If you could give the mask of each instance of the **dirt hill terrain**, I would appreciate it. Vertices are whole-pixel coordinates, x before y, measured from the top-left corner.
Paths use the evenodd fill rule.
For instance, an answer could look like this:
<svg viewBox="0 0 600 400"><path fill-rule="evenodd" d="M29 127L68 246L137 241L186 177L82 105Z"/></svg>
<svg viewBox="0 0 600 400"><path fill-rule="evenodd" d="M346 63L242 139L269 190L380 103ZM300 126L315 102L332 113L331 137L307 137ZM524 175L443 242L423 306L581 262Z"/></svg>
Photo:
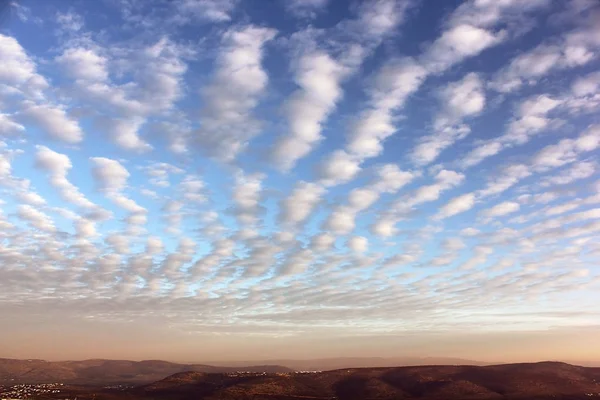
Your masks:
<svg viewBox="0 0 600 400"><path fill-rule="evenodd" d="M80 400L151 400L185 400L189 399L232 400L291 400L310 399L367 400L371 399L472 400L505 399L534 400L549 399L600 399L600 368L583 367L554 362L544 362L532 364L513 364L489 366L416 366L408 367L347 369L304 374L300 373L249 374L227 373L181 372L151 384L118 390L85 387L73 388L45 398L55 399L75 396Z"/></svg>
<svg viewBox="0 0 600 400"><path fill-rule="evenodd" d="M240 368L204 365L200 364L180 364L156 360L139 361L111 360L93 360L52 362L41 360L30 360L0 359L0 385L51 383L57 382L74 384L95 385L122 384L142 384L156 381L177 373L187 371L193 371L215 373L226 373L236 371ZM249 366L242 368L247 371L276 373L274 372L291 372L291 369L275 365L263 365L261 366Z"/></svg>
<svg viewBox="0 0 600 400"><path fill-rule="evenodd" d="M589 368L560 363L547 362L531 364L513 364L490 366L421 366L390 368L368 368L336 370L310 374L287 374L241 377L228 377L209 374L187 373L179 374L136 390L142 397L184 399L195 398L218 399L296 399L309 398L351 400L378 399L489 399L596 398L600 399L600 368Z"/></svg>

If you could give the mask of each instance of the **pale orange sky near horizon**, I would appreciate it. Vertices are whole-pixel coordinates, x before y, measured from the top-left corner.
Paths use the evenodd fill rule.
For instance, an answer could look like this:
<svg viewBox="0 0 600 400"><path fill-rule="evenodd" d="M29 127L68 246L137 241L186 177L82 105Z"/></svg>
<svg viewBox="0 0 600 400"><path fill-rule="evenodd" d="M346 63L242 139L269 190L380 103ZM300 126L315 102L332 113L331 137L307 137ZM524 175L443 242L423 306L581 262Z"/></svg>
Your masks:
<svg viewBox="0 0 600 400"><path fill-rule="evenodd" d="M545 331L495 332L447 332L403 333L371 336L361 335L353 336L351 332L333 331L309 334L279 335L235 334L185 333L162 326L129 325L124 323L103 325L85 323L77 325L33 325L14 326L4 330L0 344L0 358L34 358L52 361L89 359L94 358L139 360L148 359L159 359L177 362L225 362L258 360L332 358L337 357L453 357L484 362L530 362L548 360L591 362L600 362L600 328L559 328Z"/></svg>

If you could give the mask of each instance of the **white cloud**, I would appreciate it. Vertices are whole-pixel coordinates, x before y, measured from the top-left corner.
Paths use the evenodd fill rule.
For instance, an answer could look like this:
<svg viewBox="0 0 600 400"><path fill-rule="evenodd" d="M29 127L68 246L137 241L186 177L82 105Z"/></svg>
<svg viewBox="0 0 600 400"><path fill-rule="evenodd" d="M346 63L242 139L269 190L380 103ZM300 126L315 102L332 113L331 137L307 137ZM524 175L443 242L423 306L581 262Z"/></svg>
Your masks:
<svg viewBox="0 0 600 400"><path fill-rule="evenodd" d="M92 157L91 159L93 166L92 172L97 188L101 191L110 193L111 192L118 192L124 189L127 183L127 181L130 175L126 168L122 164L115 160L102 157Z"/></svg>
<svg viewBox="0 0 600 400"><path fill-rule="evenodd" d="M189 152L189 134L191 130L183 117L182 120L185 121L183 124L164 121L159 122L150 125L151 132L156 134L156 136L161 136L165 137L169 144L168 148L172 152L179 155L184 155Z"/></svg>
<svg viewBox="0 0 600 400"><path fill-rule="evenodd" d="M594 72L585 76L576 78L571 87L573 93L577 96L584 96L593 94L597 93L600 86L600 72Z"/></svg>
<svg viewBox="0 0 600 400"><path fill-rule="evenodd" d="M21 202L29 204L33 206L42 206L46 204L46 200L37 193L29 191L24 191L26 192L21 192L16 196ZM2 175L1 172L0 175Z"/></svg>
<svg viewBox="0 0 600 400"><path fill-rule="evenodd" d="M433 135L422 137L411 153L410 156L413 162L414 163L419 166L424 166L431 163L437 159L442 152L442 151L451 146L456 142L463 139L469 135L471 131L469 127L465 125L461 125L457 126L445 126L441 128Z"/></svg>
<svg viewBox="0 0 600 400"><path fill-rule="evenodd" d="M47 84L43 78L36 73L36 66L16 39L12 37L0 34L0 57L3 61L4 67L0 72L0 82L19 87L25 84L33 84L41 88L45 88Z"/></svg>
<svg viewBox="0 0 600 400"><path fill-rule="evenodd" d="M339 235L345 235L351 233L355 226L355 220L358 213L368 208L376 202L379 198L379 193L373 189L361 188L355 188L348 194L348 201L346 205L342 205L336 206L323 224L323 228Z"/></svg>
<svg viewBox="0 0 600 400"><path fill-rule="evenodd" d="M600 73L594 72L589 74L575 79L571 87L571 96L565 96L565 105L569 110L572 116L575 116L579 114L593 113L600 109L600 91L598 90L600 86Z"/></svg>
<svg viewBox="0 0 600 400"><path fill-rule="evenodd" d="M532 175L532 171L530 167L524 164L514 164L503 167L498 175L491 178L484 189L478 191L477 194L480 197L485 197L502 193L523 179Z"/></svg>
<svg viewBox="0 0 600 400"><path fill-rule="evenodd" d="M442 89L439 95L443 111L435 123L437 125L443 125L470 116L477 115L483 110L486 101L483 87L483 83L479 75L475 73L469 73L459 81L451 83Z"/></svg>
<svg viewBox="0 0 600 400"><path fill-rule="evenodd" d="M4 155L0 153L0 176L4 178L6 178L10 177L12 169L10 159Z"/></svg>
<svg viewBox="0 0 600 400"><path fill-rule="evenodd" d="M72 168L72 163L68 156L64 154L58 153L44 146L37 146L36 149L35 163L36 167L46 172L50 177L50 184L56 188L64 200L76 205L87 209L90 211L98 207L84 196L79 189L68 180L67 175Z"/></svg>
<svg viewBox="0 0 600 400"><path fill-rule="evenodd" d="M551 5L550 0L532 0L525 3L515 0L487 1L489 0L477 0L473 1L466 1L455 10L447 22L451 25L459 25L465 23L471 23L481 27L492 27L501 24L507 24L514 29L520 29L514 24L522 24L528 17L527 13L532 13Z"/></svg>
<svg viewBox="0 0 600 400"><path fill-rule="evenodd" d="M547 204L555 200L560 196L555 192L547 192L539 194L538 194L532 197L532 200L537 203L543 204Z"/></svg>
<svg viewBox="0 0 600 400"><path fill-rule="evenodd" d="M561 230L565 228L565 225L581 222L588 222L588 220L599 219L600 217L600 207L588 210L557 217L553 219L546 219L541 222L531 225L527 228L535 235L540 235L558 233L563 233L556 230Z"/></svg>
<svg viewBox="0 0 600 400"><path fill-rule="evenodd" d="M80 218L75 221L74 226L75 224L76 235L80 238L86 239L91 238L98 236L98 232L97 231L94 222L84 218Z"/></svg>
<svg viewBox="0 0 600 400"><path fill-rule="evenodd" d="M160 118L171 112L174 104L182 95L182 78L188 67L182 59L191 55L185 47L163 37L147 46L138 46L134 48L121 48L117 50L103 47L89 40L67 47L61 55L55 58L56 63L73 82L69 89L70 96L76 98L95 118L97 129L104 133L117 145L128 150L141 151L151 150L151 146L141 138L140 132L151 115L154 123L161 124ZM120 80L118 84L111 81L111 75ZM184 137L179 133L178 138Z"/></svg>
<svg viewBox="0 0 600 400"><path fill-rule="evenodd" d="M30 205L19 205L17 211L17 215L28 223L34 228L42 231L52 233L56 231L56 228L53 221L49 216L38 210Z"/></svg>
<svg viewBox="0 0 600 400"><path fill-rule="evenodd" d="M562 101L544 94L530 97L523 101L520 105L517 111L518 116L509 123L504 134L497 138L485 142L469 152L460 162L463 168L470 168L480 163L487 158L497 154L508 147L525 144L530 140L532 136L537 134L552 126L552 124L559 124L561 120L553 120L546 115L561 105Z"/></svg>
<svg viewBox="0 0 600 400"><path fill-rule="evenodd" d="M548 177L543 180L541 184L542 186L565 185L573 182L577 180L588 178L594 175L597 166L595 162L583 161L573 165L568 169L558 174Z"/></svg>
<svg viewBox="0 0 600 400"><path fill-rule="evenodd" d="M600 126L596 125L591 125L575 139L563 139L557 144L544 147L535 154L532 159L532 167L539 171L544 171L550 168L558 167L576 161L578 155L595 150L600 146Z"/></svg>
<svg viewBox="0 0 600 400"><path fill-rule="evenodd" d="M418 89L429 74L442 72L456 63L480 53L485 49L501 42L507 36L504 31L492 32L482 28L492 27L500 23L504 14L519 13L521 8L513 4L492 5L474 1L470 1L465 3L450 16L450 26L421 56L418 62L412 59L406 58L386 64L379 72L371 92L371 107L364 111L352 128L349 137L348 150L363 159L379 155L383 149L382 142L396 131L392 118L394 112L401 108L408 97ZM464 83L464 87L450 88L464 93L456 93L454 97L454 111L451 105L448 111L458 113L454 118L463 113L463 117L480 112L484 102L481 92L481 83L475 75L469 75ZM442 149L469 133L463 129L450 129L446 126L440 129L447 131L440 135L440 144L434 151L430 150L431 146L418 147L414 157L418 162L427 163L436 158ZM540 1L527 6L524 11L530 11L547 4ZM469 98L468 102L464 101L465 96Z"/></svg>
<svg viewBox="0 0 600 400"><path fill-rule="evenodd" d="M54 139L68 143L75 144L82 141L84 134L77 121L70 118L64 109L50 105L38 105L27 103L23 108L20 114L27 119L39 125L42 130Z"/></svg>
<svg viewBox="0 0 600 400"><path fill-rule="evenodd" d="M264 176L260 174L249 175L239 172L236 176L236 180L235 185L232 190L232 197L234 205L234 212L240 225L251 225L257 223L258 214L261 210L262 182Z"/></svg>
<svg viewBox="0 0 600 400"><path fill-rule="evenodd" d="M151 45L140 49L131 53L124 62L131 68L135 68L131 82L120 85L116 85L109 82L78 81L79 89L85 96L85 100L90 100L106 114L97 118L97 123L109 136L114 143L123 148L140 152L150 150L151 146L140 137L140 131L145 125L150 115L163 115L171 112L175 103L180 97L182 93L182 78L187 69L187 65L181 59L188 54L187 50L164 37ZM173 127L164 136L170 136L172 150L181 151L181 147L187 145L181 141L187 137L180 131L173 132ZM179 130L185 129L185 119L180 124ZM159 126L166 121L155 121ZM111 61L116 64L116 59Z"/></svg>
<svg viewBox="0 0 600 400"><path fill-rule="evenodd" d="M291 194L281 202L279 219L283 224L295 226L306 221L320 201L326 190L321 186L317 184L300 181L295 186Z"/></svg>
<svg viewBox="0 0 600 400"><path fill-rule="evenodd" d="M108 80L107 59L99 54L93 49L89 49L77 47L66 49L61 55L56 58L56 62L63 68L71 78L83 80L91 82L103 82Z"/></svg>
<svg viewBox="0 0 600 400"><path fill-rule="evenodd" d="M395 226L397 222L396 220L392 219L387 215L385 215L379 219L372 225L370 229L373 234L382 237L389 237L393 236L396 232Z"/></svg>
<svg viewBox="0 0 600 400"><path fill-rule="evenodd" d="M478 229L470 227L469 227L461 230L460 234L463 236L471 237L479 235L481 233Z"/></svg>
<svg viewBox="0 0 600 400"><path fill-rule="evenodd" d="M347 244L348 248L357 253L363 253L367 251L368 249L368 244L369 246L368 240L366 237L358 236L354 236L349 239L348 238Z"/></svg>
<svg viewBox="0 0 600 400"><path fill-rule="evenodd" d="M361 3L358 11L359 15L358 23L367 35L380 39L388 34L404 20L406 10L413 4L413 0L372 0Z"/></svg>
<svg viewBox="0 0 600 400"><path fill-rule="evenodd" d="M468 193L463 195L458 196L450 200L448 203L441 207L439 211L434 218L439 220L447 218L469 210L475 205L475 193Z"/></svg>
<svg viewBox="0 0 600 400"><path fill-rule="evenodd" d="M390 136L395 133L396 129L393 123L393 113L402 107L409 96L420 87L426 75L424 68L411 59L402 59L387 63L376 74L373 86L369 91L371 100L369 107L360 114L357 120L352 123L348 137L347 149L351 153L362 159L375 157L383 151L383 141Z"/></svg>
<svg viewBox="0 0 600 400"><path fill-rule="evenodd" d="M546 115L561 104L561 100L558 100L546 95L541 95L532 97L526 100L520 105L519 112L519 118L512 121L509 125L506 133L500 140L510 143L521 144L527 143L531 135L535 134L548 127L552 121Z"/></svg>
<svg viewBox="0 0 600 400"><path fill-rule="evenodd" d="M294 67L295 81L299 88L290 97L285 106L289 127L289 133L281 137L276 143L272 151L272 159L278 167L285 171L291 169L297 161L307 155L322 138L321 133L322 125L337 103L342 96L341 81L349 71L325 52L317 50L302 55Z"/></svg>
<svg viewBox="0 0 600 400"><path fill-rule="evenodd" d="M469 168L478 164L484 160L490 157L499 153L503 148L503 144L498 141L491 141L479 145L469 152L460 162L460 163L463 168Z"/></svg>
<svg viewBox="0 0 600 400"><path fill-rule="evenodd" d="M449 170L443 169L438 171L434 177L434 183L418 187L408 194L399 197L380 214L370 228L371 232L375 235L382 237L390 237L398 233L396 226L400 221L408 217L415 209L419 205L437 200L441 197L442 193L459 185L464 181L465 175ZM433 217L440 220L446 217L439 214ZM450 212L452 207L450 207L444 212Z"/></svg>
<svg viewBox="0 0 600 400"><path fill-rule="evenodd" d="M126 236L118 234L110 234L103 240L110 246L111 246L113 251L117 254L122 255L130 253L130 241Z"/></svg>
<svg viewBox="0 0 600 400"><path fill-rule="evenodd" d="M131 118L129 119L101 119L98 123L99 128L108 134L110 138L115 144L124 149L139 152L145 152L151 150L153 147L139 137L138 131L145 121L143 118Z"/></svg>
<svg viewBox="0 0 600 400"><path fill-rule="evenodd" d="M334 152L318 166L318 174L321 181L324 185L329 186L335 185L347 182L353 179L361 169L358 161L356 158L342 150L338 150Z"/></svg>
<svg viewBox="0 0 600 400"><path fill-rule="evenodd" d="M426 265L431 266L446 266L452 264L459 256L459 252L463 249L467 247L461 238L454 237L450 237L443 240L440 245L442 251L440 255L433 258L426 263Z"/></svg>
<svg viewBox="0 0 600 400"><path fill-rule="evenodd" d="M163 206L162 210L168 213L172 213L180 211L184 204L180 202L175 200L170 200L166 202L167 203Z"/></svg>
<svg viewBox="0 0 600 400"><path fill-rule="evenodd" d="M252 26L247 26L243 28L228 30L223 36L223 43L216 61L216 70L211 84L202 90L202 96L204 100L202 127L194 133L192 138L200 149L212 157L226 161L231 161L244 149L247 144L258 132L258 126L251 113L257 105L267 86L269 78L262 65L265 44L274 38L276 34L276 30Z"/></svg>
<svg viewBox="0 0 600 400"><path fill-rule="evenodd" d="M487 218L494 218L507 215L516 212L520 210L520 205L515 202L506 201L492 207L492 208L482 211L481 215Z"/></svg>
<svg viewBox="0 0 600 400"><path fill-rule="evenodd" d="M135 201L119 193L108 193L107 197L117 205L125 210L134 214L130 221L136 221L143 225L146 221L146 217L145 215L146 209L137 204Z"/></svg>
<svg viewBox="0 0 600 400"><path fill-rule="evenodd" d="M177 11L177 22L182 23L187 23L196 20L201 20L215 22L226 22L231 20L231 15L235 8L238 2L237 0L177 0L174 4Z"/></svg>
<svg viewBox="0 0 600 400"><path fill-rule="evenodd" d="M154 186L163 187L169 187L171 184L170 180L171 178L171 174L182 174L186 171L169 163L161 162L153 163L143 168L143 169L150 178L149 182ZM184 185L186 186L181 189L185 191L188 190L196 192L203 187L203 183L188 175L185 183L181 182L180 186Z"/></svg>
<svg viewBox="0 0 600 400"><path fill-rule="evenodd" d="M464 249L466 246L464 242L459 238L448 238L444 240L442 244L442 248L448 251L456 251Z"/></svg>
<svg viewBox="0 0 600 400"><path fill-rule="evenodd" d="M363 210L371 206L375 202L379 199L379 193L375 191L370 189L360 188L355 188L349 193L348 200L348 205L354 210L358 211Z"/></svg>
<svg viewBox="0 0 600 400"><path fill-rule="evenodd" d="M418 89L429 74L442 72L453 65L469 57L475 56L485 49L501 42L506 36L503 31L493 33L481 28L466 24L459 24L449 28L423 53L418 62L410 58L406 58L385 64L378 73L374 80L374 85L369 91L370 98L369 105L355 121L348 136L347 152L352 155L356 155L359 165L363 160L379 155L383 150L382 142L396 132L393 122L393 114L401 108L408 97ZM447 143L457 140L465 133L451 133ZM427 158L434 158L438 155L427 155ZM500 6L498 16L504 10ZM499 22L495 20L491 25ZM404 9L408 6L405 2Z"/></svg>
<svg viewBox="0 0 600 400"><path fill-rule="evenodd" d="M156 191L151 190L147 189L140 189L140 193L145 196L153 199L157 199L159 197Z"/></svg>
<svg viewBox="0 0 600 400"><path fill-rule="evenodd" d="M435 117L434 124L435 133L421 138L410 156L414 163L421 165L425 165L434 161L444 149L448 148L457 141L465 138L471 132L468 126L461 124L463 118L474 116L480 113L484 108L486 100L481 78L476 73L469 73L460 81L449 84L440 91L439 98L441 105L441 112Z"/></svg>
<svg viewBox="0 0 600 400"><path fill-rule="evenodd" d="M6 114L0 113L0 136L7 136L16 134L21 133L25 131L25 127L22 125L12 120L11 116Z"/></svg>
<svg viewBox="0 0 600 400"><path fill-rule="evenodd" d="M429 70L435 73L440 73L466 58L474 56L482 52L482 51L499 43L504 39L505 34L501 31L496 33L466 23L452 27L443 33L429 48L422 56L423 62Z"/></svg>
<svg viewBox="0 0 600 400"><path fill-rule="evenodd" d="M463 182L465 178L463 174L448 170L442 170L436 174L435 179L436 183L431 185L423 186L415 190L412 196L406 200L402 200L398 203L401 208L410 207L424 203L437 200L442 192L457 186Z"/></svg>
<svg viewBox="0 0 600 400"><path fill-rule="evenodd" d="M330 0L285 0L281 2L284 3L288 12L290 12L294 15L301 18L310 18L314 17L318 13L323 11L327 6Z"/></svg>
<svg viewBox="0 0 600 400"><path fill-rule="evenodd" d="M394 193L398 191L406 185L413 181L418 175L417 173L410 171L402 171L396 164L386 164L376 168L376 173L373 181L371 185L374 190L384 193Z"/></svg>
<svg viewBox="0 0 600 400"><path fill-rule="evenodd" d="M124 221L131 227L145 225L147 221L147 210L138 204L132 199L122 194L122 191L126 188L128 179L130 175L126 168L122 164L115 160L102 157L92 157L90 159L93 165L92 172L97 188L106 195L106 197L119 207L131 214Z"/></svg>
<svg viewBox="0 0 600 400"><path fill-rule="evenodd" d="M395 255L387 259L384 264L386 266L398 266L409 265L417 261L423 252L421 248L417 245L412 244L405 246L402 252Z"/></svg>
<svg viewBox="0 0 600 400"><path fill-rule="evenodd" d="M473 253L472 257L467 260L459 266L459 270L469 270L474 268L483 264L487 261L488 256L494 252L493 248L485 246L478 246L473 249Z"/></svg>
<svg viewBox="0 0 600 400"><path fill-rule="evenodd" d="M600 30L593 21L595 12L588 11L587 19L579 17L577 22L578 28L561 36L559 40L553 39L543 43L528 51L517 56L506 66L497 72L490 85L494 89L501 92L511 92L517 90L526 84L535 84L541 78L553 72L585 65L596 57L595 53L600 47L600 40L595 39Z"/></svg>
<svg viewBox="0 0 600 400"><path fill-rule="evenodd" d="M351 208L342 206L335 209L331 213L323 225L323 229L334 233L338 235L346 235L350 233L354 230L355 226L355 221L356 213Z"/></svg>
<svg viewBox="0 0 600 400"><path fill-rule="evenodd" d="M509 65L505 67L497 73L494 79L489 86L500 92L510 92L518 89L525 83L533 83L540 77L545 75L553 69L558 67L562 60L563 55L560 47L555 45L541 45L528 52L520 55L511 61Z"/></svg>
<svg viewBox="0 0 600 400"><path fill-rule="evenodd" d="M60 25L63 30L74 32L80 31L84 25L84 21L81 15L78 14L71 11L65 13L57 12L56 17L56 21L58 25Z"/></svg>
<svg viewBox="0 0 600 400"><path fill-rule="evenodd" d="M565 203L567 204L563 204L556 206L548 208L543 212L547 216L551 216L563 214L574 210L579 207L580 207L580 204L576 203Z"/></svg>
<svg viewBox="0 0 600 400"><path fill-rule="evenodd" d="M335 242L335 238L333 235L326 233L322 233L312 237L310 241L310 248L314 251L319 252L326 251L331 249Z"/></svg>
<svg viewBox="0 0 600 400"><path fill-rule="evenodd" d="M161 39L150 45L139 50L139 53L135 53L135 65L140 65L139 69L135 71L134 77L138 90L136 97L143 107L143 117L147 114L168 112L172 110L175 102L180 98L183 92L182 77L188 69L184 59L194 55L194 51L174 42L163 36Z"/></svg>
<svg viewBox="0 0 600 400"><path fill-rule="evenodd" d="M205 183L198 177L192 175L188 175L179 183L178 188L181 191L183 199L190 202L201 203L208 199L204 193L205 189Z"/></svg>
<svg viewBox="0 0 600 400"><path fill-rule="evenodd" d="M11 2L7 5L13 9L20 21L25 22L31 21L38 23L39 19L37 18L31 19L31 9L28 7L18 3L14 1Z"/></svg>
<svg viewBox="0 0 600 400"><path fill-rule="evenodd" d="M373 0L362 3L357 9L358 19L347 21L342 21L330 31L321 34L331 34L335 37L336 33L342 37L352 37L355 41L338 43L334 38L329 45L340 54L337 58L314 43L313 30L305 31L301 37L310 36L309 40L301 40L301 54L294 64L295 82L301 87L291 95L286 108L290 132L279 139L272 153L273 161L282 169L286 171L294 167L297 161L310 153L322 138L321 133L324 123L342 97L341 84L358 70L362 63L398 25L403 22L406 12L414 2L407 0ZM390 112L395 106L373 105L374 110L366 111L352 129L358 131L349 135L347 151L362 158L363 147L352 143L369 133L362 132L365 128L360 126L378 121L385 125L390 125ZM384 81L374 90L381 92L390 90ZM382 140L392 133L381 132L373 134ZM408 82L398 82L394 84L396 93ZM393 101L393 94L387 93L387 101ZM406 71L406 79L411 79L410 74L415 72ZM382 97L377 93L372 96Z"/></svg>
<svg viewBox="0 0 600 400"><path fill-rule="evenodd" d="M488 182L485 188L477 191L477 195L481 198L502 193L512 187L520 181L536 173L545 172L551 169L576 161L578 156L583 153L592 151L600 147L600 130L597 126L593 125L579 135L578 139L563 139L558 144L546 146L531 157L529 165L525 164L512 164L504 166L498 175L488 180ZM589 167L584 164L582 170L578 170L575 166L571 176L569 172L564 175L559 175L558 181L563 180L567 182L580 176L590 174Z"/></svg>

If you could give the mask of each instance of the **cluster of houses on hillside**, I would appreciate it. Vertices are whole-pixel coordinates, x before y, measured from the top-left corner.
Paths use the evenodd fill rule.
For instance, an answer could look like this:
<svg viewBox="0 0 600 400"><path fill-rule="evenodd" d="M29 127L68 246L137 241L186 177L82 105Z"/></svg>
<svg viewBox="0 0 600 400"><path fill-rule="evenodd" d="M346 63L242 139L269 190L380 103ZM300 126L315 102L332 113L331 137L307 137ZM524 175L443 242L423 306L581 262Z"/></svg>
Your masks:
<svg viewBox="0 0 600 400"><path fill-rule="evenodd" d="M283 376L288 376L298 374L313 374L322 372L320 371L315 371L309 370L311 371L303 371L283 372L269 373L265 372L243 371L238 371L225 374L230 377L253 376L264 376L268 375Z"/></svg>
<svg viewBox="0 0 600 400"><path fill-rule="evenodd" d="M61 393L62 383L51 383L47 384L20 384L7 387L0 387L0 400L16 400L27 399L41 395L48 394L56 394Z"/></svg>

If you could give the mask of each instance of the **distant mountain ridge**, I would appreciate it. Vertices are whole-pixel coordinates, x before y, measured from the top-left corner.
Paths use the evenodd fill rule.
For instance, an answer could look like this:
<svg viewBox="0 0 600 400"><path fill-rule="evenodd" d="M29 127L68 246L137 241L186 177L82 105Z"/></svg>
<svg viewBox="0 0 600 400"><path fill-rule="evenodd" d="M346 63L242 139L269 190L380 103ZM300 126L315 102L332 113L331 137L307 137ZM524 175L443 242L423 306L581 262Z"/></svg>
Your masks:
<svg viewBox="0 0 600 400"><path fill-rule="evenodd" d="M140 384L156 381L177 373L189 371L211 373L225 373L238 371L238 367L215 366L202 364L181 364L158 360L135 361L94 359L79 361L49 361L34 359L24 360L0 358L0 384L9 385L20 383L34 384L41 383L52 383L56 382L78 384ZM243 367L245 371L273 373L277 372L291 372L290 368L277 365L254 365Z"/></svg>
<svg viewBox="0 0 600 400"><path fill-rule="evenodd" d="M231 362L209 362L210 365L237 367L244 367L259 364L266 364L281 365L295 370L320 371L348 368L368 368L429 365L473 365L480 366L494 364L485 362L459 358L445 357L338 357L336 358L308 359L307 360L289 359L259 360L254 360Z"/></svg>

